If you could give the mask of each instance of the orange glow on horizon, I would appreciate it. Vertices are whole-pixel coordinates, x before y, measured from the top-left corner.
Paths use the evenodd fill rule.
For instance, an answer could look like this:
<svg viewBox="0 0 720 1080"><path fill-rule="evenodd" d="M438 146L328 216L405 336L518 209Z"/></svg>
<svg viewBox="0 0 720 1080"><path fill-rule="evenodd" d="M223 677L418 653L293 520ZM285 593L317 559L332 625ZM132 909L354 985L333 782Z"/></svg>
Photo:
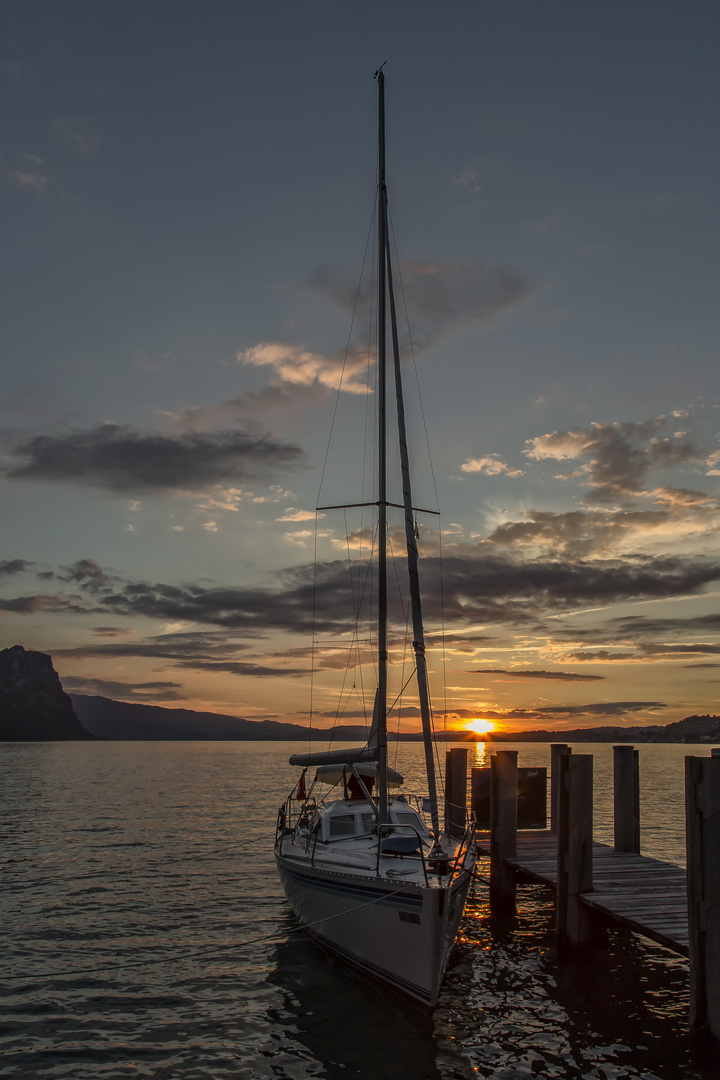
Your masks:
<svg viewBox="0 0 720 1080"><path fill-rule="evenodd" d="M467 721L467 729L481 735L494 731L496 726L494 722L483 718L477 718Z"/></svg>

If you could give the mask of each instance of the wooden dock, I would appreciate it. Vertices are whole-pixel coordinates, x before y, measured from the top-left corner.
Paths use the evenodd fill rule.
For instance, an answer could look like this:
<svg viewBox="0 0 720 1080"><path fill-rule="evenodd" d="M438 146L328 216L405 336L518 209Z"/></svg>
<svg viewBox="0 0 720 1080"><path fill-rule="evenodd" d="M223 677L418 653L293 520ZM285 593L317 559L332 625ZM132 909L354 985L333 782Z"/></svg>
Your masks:
<svg viewBox="0 0 720 1080"><path fill-rule="evenodd" d="M516 912L516 882L529 879L550 887L555 893L555 927L558 952L597 946L599 923L611 921L658 943L689 960L691 1032L720 1048L720 747L712 749L710 757L685 757L687 869L640 854L639 786L639 754L632 745L614 745L614 846L593 841L593 756L573 753L566 744L551 744L550 829L547 825L547 770L522 770L524 782L541 774L541 821L535 810L528 814L531 799L527 785L519 792L518 751L494 750L489 769L473 769L471 806L476 819L491 830L475 832L480 850L490 856L489 899L494 912ZM446 788L446 822L461 828L467 794L458 784ZM448 775L466 774L466 749L448 750ZM518 828L521 797L524 802L522 827Z"/></svg>
<svg viewBox="0 0 720 1080"><path fill-rule="evenodd" d="M650 939L685 957L689 956L689 941L686 872L680 866L630 852L618 852L608 845L592 842L592 890L579 896L580 903L608 919ZM549 831L518 831L517 836L517 855L504 861L520 876L557 889L557 836ZM490 833L477 833L478 850L490 856Z"/></svg>

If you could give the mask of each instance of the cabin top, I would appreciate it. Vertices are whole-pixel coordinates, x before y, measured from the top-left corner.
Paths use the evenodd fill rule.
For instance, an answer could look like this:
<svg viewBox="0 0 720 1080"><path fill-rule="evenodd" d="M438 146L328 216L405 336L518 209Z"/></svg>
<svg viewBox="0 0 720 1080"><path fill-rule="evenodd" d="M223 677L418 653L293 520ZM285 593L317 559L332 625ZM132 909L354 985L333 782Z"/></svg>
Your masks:
<svg viewBox="0 0 720 1080"><path fill-rule="evenodd" d="M376 827L376 817L366 800L353 799L336 800L326 806L318 807L321 823L321 838L324 842L328 841L372 834ZM403 827L402 832L408 836L413 835L412 829L423 838L430 835L426 825L419 813L402 799L392 798L390 802L390 815L391 823Z"/></svg>

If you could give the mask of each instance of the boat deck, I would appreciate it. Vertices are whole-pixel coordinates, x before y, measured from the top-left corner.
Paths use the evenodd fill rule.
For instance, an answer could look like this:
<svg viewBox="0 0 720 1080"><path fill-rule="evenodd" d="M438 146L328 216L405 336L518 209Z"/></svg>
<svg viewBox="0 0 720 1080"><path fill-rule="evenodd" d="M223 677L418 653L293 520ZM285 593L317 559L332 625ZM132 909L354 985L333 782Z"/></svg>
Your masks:
<svg viewBox="0 0 720 1080"><path fill-rule="evenodd" d="M593 841L593 891L580 895L581 902L613 921L649 938L681 955L688 956L689 946L686 872L682 867L653 858L628 852L617 852L608 845ZM557 886L557 839L554 833L539 830L517 832L517 857L506 860L519 874L552 887ZM478 851L490 854L490 833L477 833Z"/></svg>

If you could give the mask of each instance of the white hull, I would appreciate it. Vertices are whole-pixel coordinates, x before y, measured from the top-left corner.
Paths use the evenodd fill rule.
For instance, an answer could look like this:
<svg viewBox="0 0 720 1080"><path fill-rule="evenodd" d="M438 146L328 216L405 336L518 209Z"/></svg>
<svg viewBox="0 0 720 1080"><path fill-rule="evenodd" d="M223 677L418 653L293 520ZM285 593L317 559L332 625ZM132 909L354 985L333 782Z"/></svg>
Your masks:
<svg viewBox="0 0 720 1080"><path fill-rule="evenodd" d="M393 877L364 872L320 868L276 852L276 859L283 887L291 907L305 929L344 959L429 1007L434 1007L462 914L471 878L470 872L463 872L448 886Z"/></svg>

